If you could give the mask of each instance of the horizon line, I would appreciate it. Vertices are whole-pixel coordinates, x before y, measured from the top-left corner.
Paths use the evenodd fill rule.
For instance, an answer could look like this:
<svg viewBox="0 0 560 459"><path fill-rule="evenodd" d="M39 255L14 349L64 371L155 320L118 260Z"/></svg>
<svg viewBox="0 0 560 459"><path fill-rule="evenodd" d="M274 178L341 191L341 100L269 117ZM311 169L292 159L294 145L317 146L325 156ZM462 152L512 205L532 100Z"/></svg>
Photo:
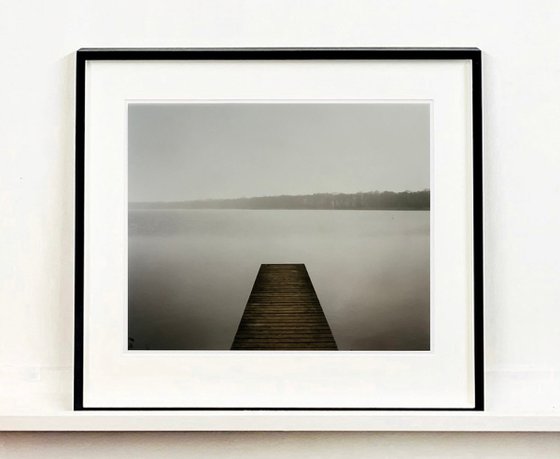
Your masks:
<svg viewBox="0 0 560 459"><path fill-rule="evenodd" d="M173 200L135 201L128 200L129 204L162 203L177 203L200 202L223 201L234 200L249 199L272 198L301 197L323 195L344 195L348 196L348 195L392 193L396 194L415 193L430 192L430 188L426 188L419 190L406 190L400 191L386 190L380 191L381 190L350 192L323 192L299 194L282 194L270 195L246 196L227 198L206 198L184 199Z"/></svg>

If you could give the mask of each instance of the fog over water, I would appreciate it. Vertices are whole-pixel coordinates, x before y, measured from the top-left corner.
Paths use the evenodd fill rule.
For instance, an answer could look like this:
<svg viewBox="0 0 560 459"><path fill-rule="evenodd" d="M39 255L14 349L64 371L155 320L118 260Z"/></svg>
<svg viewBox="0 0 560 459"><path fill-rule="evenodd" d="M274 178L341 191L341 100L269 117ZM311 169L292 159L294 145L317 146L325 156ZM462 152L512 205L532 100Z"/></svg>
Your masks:
<svg viewBox="0 0 560 459"><path fill-rule="evenodd" d="M130 103L128 110L129 276L129 336L132 349L229 350L261 263L304 263L340 350L428 350L430 337L429 274L430 211L218 209L142 208L137 203L169 203L182 201L325 193L393 192L428 190L430 182L430 107L428 103Z"/></svg>
<svg viewBox="0 0 560 459"><path fill-rule="evenodd" d="M130 333L136 349L229 349L261 263L305 263L321 304L340 350L424 350L429 348L429 212L418 211L198 210L136 210L130 212L129 272L130 312Z"/></svg>

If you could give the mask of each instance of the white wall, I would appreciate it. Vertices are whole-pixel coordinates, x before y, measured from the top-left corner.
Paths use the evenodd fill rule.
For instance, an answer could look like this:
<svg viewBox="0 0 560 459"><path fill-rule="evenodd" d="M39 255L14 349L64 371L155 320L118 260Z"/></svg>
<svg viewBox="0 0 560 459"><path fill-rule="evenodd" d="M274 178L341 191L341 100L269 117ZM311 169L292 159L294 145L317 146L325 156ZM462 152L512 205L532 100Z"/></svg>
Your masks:
<svg viewBox="0 0 560 459"><path fill-rule="evenodd" d="M560 407L560 281L558 238L560 231L560 128L560 5L558 1L423 0L307 0L207 0L133 1L99 0L3 1L0 5L0 214L0 403L15 405L55 375L66 374L65 383L51 387L52 396L68 401L72 350L74 53L79 47L393 46L479 46L484 52L485 130L486 350L489 406L509 406L516 412L556 412ZM250 457L290 455L347 452L387 455L404 454L428 457L449 451L491 452L495 455L551 457L551 449L560 452L558 437L475 434L237 434L152 434L145 436L129 434L5 434L0 443L0 456L33 457L32 448L40 448L53 457L71 457L72 448L86 458L109 452L115 443L119 454L180 452L209 457L226 452Z"/></svg>

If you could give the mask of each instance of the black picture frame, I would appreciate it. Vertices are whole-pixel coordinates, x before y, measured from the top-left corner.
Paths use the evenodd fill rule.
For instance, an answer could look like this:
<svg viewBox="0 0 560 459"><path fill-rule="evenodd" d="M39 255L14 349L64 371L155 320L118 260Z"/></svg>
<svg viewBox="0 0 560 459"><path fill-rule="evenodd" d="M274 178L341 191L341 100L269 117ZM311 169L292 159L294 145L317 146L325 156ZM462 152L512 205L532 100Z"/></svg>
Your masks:
<svg viewBox="0 0 560 459"><path fill-rule="evenodd" d="M133 48L103 49L86 48L76 51L76 108L75 131L75 267L74 354L73 409L79 411L263 411L477 411L484 411L483 267L483 129L482 106L482 51L477 48L159 48L153 49ZM473 175L472 179L473 225L474 339L474 366L475 402L473 408L391 408L361 407L357 408L271 407L226 407L201 408L195 407L132 407L128 408L114 407L85 407L83 402L84 324L84 267L85 129L86 67L87 61L102 60L130 61L134 60L330 60L469 60L472 65L472 115Z"/></svg>

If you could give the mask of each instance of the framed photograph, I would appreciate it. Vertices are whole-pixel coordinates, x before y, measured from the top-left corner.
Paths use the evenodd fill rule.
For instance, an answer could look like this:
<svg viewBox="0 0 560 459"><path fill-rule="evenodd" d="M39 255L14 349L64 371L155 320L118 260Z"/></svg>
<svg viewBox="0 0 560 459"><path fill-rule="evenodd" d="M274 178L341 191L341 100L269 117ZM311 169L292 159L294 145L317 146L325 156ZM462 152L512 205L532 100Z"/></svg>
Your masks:
<svg viewBox="0 0 560 459"><path fill-rule="evenodd" d="M461 410L483 410L482 130L481 52L477 49L84 49L77 52L75 336L74 410Z"/></svg>

